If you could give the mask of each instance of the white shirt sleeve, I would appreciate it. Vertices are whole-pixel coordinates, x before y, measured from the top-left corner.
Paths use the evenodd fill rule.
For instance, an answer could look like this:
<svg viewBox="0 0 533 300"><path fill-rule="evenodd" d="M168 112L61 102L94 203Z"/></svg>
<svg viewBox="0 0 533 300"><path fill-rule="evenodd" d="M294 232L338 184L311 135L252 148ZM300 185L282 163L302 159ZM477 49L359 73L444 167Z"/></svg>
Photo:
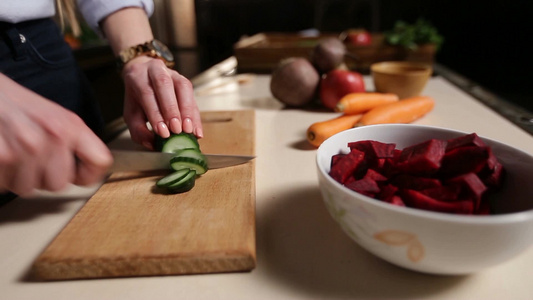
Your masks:
<svg viewBox="0 0 533 300"><path fill-rule="evenodd" d="M154 2L151 0L77 0L78 7L88 25L94 30L100 33L99 22L112 13L126 7L139 7L144 9L149 17L151 16L154 10Z"/></svg>

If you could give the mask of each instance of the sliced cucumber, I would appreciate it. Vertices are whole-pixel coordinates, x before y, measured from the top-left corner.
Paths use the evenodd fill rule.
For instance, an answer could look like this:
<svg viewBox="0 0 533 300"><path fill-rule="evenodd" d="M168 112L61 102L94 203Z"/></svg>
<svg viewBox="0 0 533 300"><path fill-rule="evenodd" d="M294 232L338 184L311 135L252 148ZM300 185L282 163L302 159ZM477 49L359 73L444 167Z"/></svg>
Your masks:
<svg viewBox="0 0 533 300"><path fill-rule="evenodd" d="M173 134L168 138L164 139L156 134L155 147L158 151L170 153L175 153L175 155L170 161L170 165L176 171L160 179L156 183L157 186L165 189L171 193L181 193L191 190L195 184L196 177L205 173L208 169L207 161L205 157L201 152L197 138L192 134L184 133Z"/></svg>
<svg viewBox="0 0 533 300"><path fill-rule="evenodd" d="M199 159L191 157L183 156L174 156L170 161L171 168L177 171L183 169L190 169L195 170L195 171L197 175L201 175L205 173L208 169L207 163L206 163L205 159Z"/></svg>
<svg viewBox="0 0 533 300"><path fill-rule="evenodd" d="M190 170L185 169L181 169L181 170L176 171L160 179L156 182L156 186L164 188L177 182L186 176L187 176Z"/></svg>
<svg viewBox="0 0 533 300"><path fill-rule="evenodd" d="M207 164L207 160L205 156L197 149L193 148L188 148L186 149L178 150L176 153L175 157L187 157L195 159L201 160Z"/></svg>
<svg viewBox="0 0 533 300"><path fill-rule="evenodd" d="M187 169L187 173L184 177L177 181L165 187L169 192L174 193L181 193L186 192L190 190L194 187L196 178L197 175L195 170Z"/></svg>
<svg viewBox="0 0 533 300"><path fill-rule="evenodd" d="M192 134L183 132L179 134L171 134L171 136L165 139L158 136L156 138L156 148L162 152L174 153L180 150L189 148L200 149L200 147L197 138Z"/></svg>

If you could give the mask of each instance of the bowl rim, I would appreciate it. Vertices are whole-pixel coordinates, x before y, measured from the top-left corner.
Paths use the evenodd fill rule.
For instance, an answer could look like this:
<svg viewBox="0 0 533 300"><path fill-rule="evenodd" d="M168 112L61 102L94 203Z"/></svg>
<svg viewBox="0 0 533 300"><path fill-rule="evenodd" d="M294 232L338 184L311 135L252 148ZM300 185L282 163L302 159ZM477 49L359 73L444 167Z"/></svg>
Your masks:
<svg viewBox="0 0 533 300"><path fill-rule="evenodd" d="M411 124L378 124L376 125L370 125L362 127L357 127L349 129L334 135L322 143L317 150L315 157L315 162L318 170L323 177L331 184L337 187L344 193L358 198L368 205L376 206L381 208L419 218L436 220L454 223L485 224L504 224L521 222L533 219L533 209L517 212L494 215L467 215L451 214L431 211L408 207L402 207L383 202L368 196L356 192L347 188L332 178L320 163L320 154L326 147L328 140L332 140L333 137L351 131L363 130L370 128L383 127L383 131L391 127L419 128L431 130L448 131L446 132L461 134L468 134L468 132L442 127L425 125ZM479 135L482 139L501 146L508 147L529 157L533 160L533 156L513 146L505 144L496 140Z"/></svg>
<svg viewBox="0 0 533 300"><path fill-rule="evenodd" d="M413 76L426 75L427 73L431 74L433 72L433 68L431 64L421 62L409 61L381 61L383 62L378 62L371 64L370 68L371 72L383 74L388 75L398 75ZM407 72L403 72L392 69L384 69L385 65L390 65L396 67L406 67L404 66L412 67L416 67L421 68L418 70L411 70Z"/></svg>

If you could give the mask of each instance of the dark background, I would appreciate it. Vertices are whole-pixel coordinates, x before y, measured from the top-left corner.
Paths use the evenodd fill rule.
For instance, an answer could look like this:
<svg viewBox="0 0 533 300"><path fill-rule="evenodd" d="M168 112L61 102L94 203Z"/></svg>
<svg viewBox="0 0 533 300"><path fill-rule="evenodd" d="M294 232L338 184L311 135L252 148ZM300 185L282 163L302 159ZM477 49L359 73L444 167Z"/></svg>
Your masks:
<svg viewBox="0 0 533 300"><path fill-rule="evenodd" d="M382 32L392 28L397 19L412 23L421 17L431 22L445 38L444 44L436 56L437 62L473 81L499 96L532 112L533 102L531 94L526 90L532 77L529 73L532 67L529 44L533 32L531 22L533 15L532 5L526 0L493 0L489 1L473 0L469 1L421 0L196 0L197 30L201 67L204 69L232 55L234 43L244 36L262 32L291 32L314 28L324 32L340 32L348 28L365 28L372 32Z"/></svg>

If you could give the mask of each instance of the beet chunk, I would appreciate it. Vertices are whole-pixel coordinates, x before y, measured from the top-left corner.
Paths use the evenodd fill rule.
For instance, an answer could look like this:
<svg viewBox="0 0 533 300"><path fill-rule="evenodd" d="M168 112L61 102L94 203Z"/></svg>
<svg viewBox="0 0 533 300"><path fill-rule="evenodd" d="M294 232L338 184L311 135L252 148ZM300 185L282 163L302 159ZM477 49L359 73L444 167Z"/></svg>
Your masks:
<svg viewBox="0 0 533 300"><path fill-rule="evenodd" d="M461 192L459 197L464 198L473 199L475 206L473 208L477 210L480 207L481 199L487 188L475 173L469 173L462 175L458 176L447 181L448 184L452 185L456 185L461 188Z"/></svg>
<svg viewBox="0 0 533 300"><path fill-rule="evenodd" d="M461 189L458 185L454 185L452 186L443 186L430 188L422 190L420 191L424 194L428 196L437 200L444 201L456 201L460 198L459 197L461 190Z"/></svg>
<svg viewBox="0 0 533 300"><path fill-rule="evenodd" d="M456 138L450 139L447 142L446 152L459 147L473 146L482 147L486 147L486 145L479 136L475 133L471 133L471 134L464 135Z"/></svg>
<svg viewBox="0 0 533 300"><path fill-rule="evenodd" d="M405 148L401 153L397 163L397 168L401 171L410 174L430 174L436 172L441 165L441 161L444 155L446 147L446 141L435 139L431 139L427 141Z"/></svg>
<svg viewBox="0 0 533 300"><path fill-rule="evenodd" d="M348 154L343 156L335 162L335 163L331 168L330 173L329 173L331 177L340 183L344 183L348 178L354 174L358 168L364 161L364 153L353 148Z"/></svg>
<svg viewBox="0 0 533 300"><path fill-rule="evenodd" d="M364 177L367 178L371 179L375 181L386 181L387 179L388 178L378 172L372 169L368 169Z"/></svg>
<svg viewBox="0 0 533 300"><path fill-rule="evenodd" d="M384 184L386 185L382 185L380 189L380 192L376 195L377 199L387 202L391 202L393 197L398 195L396 195L398 189L399 188L391 184Z"/></svg>
<svg viewBox="0 0 533 300"><path fill-rule="evenodd" d="M463 214L472 214L474 210L474 205L472 201L466 200L451 202L440 201L423 194L423 193L413 190L405 189L400 191L403 200L407 206L415 208L438 212L452 213Z"/></svg>
<svg viewBox="0 0 533 300"><path fill-rule="evenodd" d="M432 178L426 177L415 176L408 174L400 174L391 179L391 183L401 188L404 188L416 190L421 190L441 187L441 183L439 179Z"/></svg>
<svg viewBox="0 0 533 300"><path fill-rule="evenodd" d="M442 159L441 167L439 171L441 175L448 178L468 173L478 173L486 166L489 156L489 147L467 146L454 149L447 152Z"/></svg>
<svg viewBox="0 0 533 300"><path fill-rule="evenodd" d="M365 195L369 196L374 197L375 194L380 192L380 189L377 183L373 180L367 177L362 178L362 179L349 182L349 183L345 184L345 186L352 190Z"/></svg>
<svg viewBox="0 0 533 300"><path fill-rule="evenodd" d="M492 187L496 189L500 187L501 187L502 184L504 179L505 171L505 170L502 164L498 162L494 167L494 169L488 174L483 174L485 175L481 178L483 182L486 186Z"/></svg>
<svg viewBox="0 0 533 300"><path fill-rule="evenodd" d="M340 153L339 154L333 155L331 161L331 166L329 167L333 167L333 165L336 165L334 164L340 160L340 159L346 155L347 154Z"/></svg>
<svg viewBox="0 0 533 300"><path fill-rule="evenodd" d="M404 202L400 196L396 195L395 195L390 199L389 203L390 203L394 205L401 206L406 206Z"/></svg>
<svg viewBox="0 0 533 300"><path fill-rule="evenodd" d="M368 140L363 140L365 141L360 141L348 143L348 147L352 149L356 149L362 151L370 157L375 158L390 158L394 156L394 151L396 147L396 144L391 144Z"/></svg>
<svg viewBox="0 0 533 300"><path fill-rule="evenodd" d="M380 160L387 158L392 158L394 154L395 144L388 144L375 141L365 140L360 141L348 143L348 147L351 149L355 149L361 151L365 153L365 162L369 168L379 168L384 163Z"/></svg>

